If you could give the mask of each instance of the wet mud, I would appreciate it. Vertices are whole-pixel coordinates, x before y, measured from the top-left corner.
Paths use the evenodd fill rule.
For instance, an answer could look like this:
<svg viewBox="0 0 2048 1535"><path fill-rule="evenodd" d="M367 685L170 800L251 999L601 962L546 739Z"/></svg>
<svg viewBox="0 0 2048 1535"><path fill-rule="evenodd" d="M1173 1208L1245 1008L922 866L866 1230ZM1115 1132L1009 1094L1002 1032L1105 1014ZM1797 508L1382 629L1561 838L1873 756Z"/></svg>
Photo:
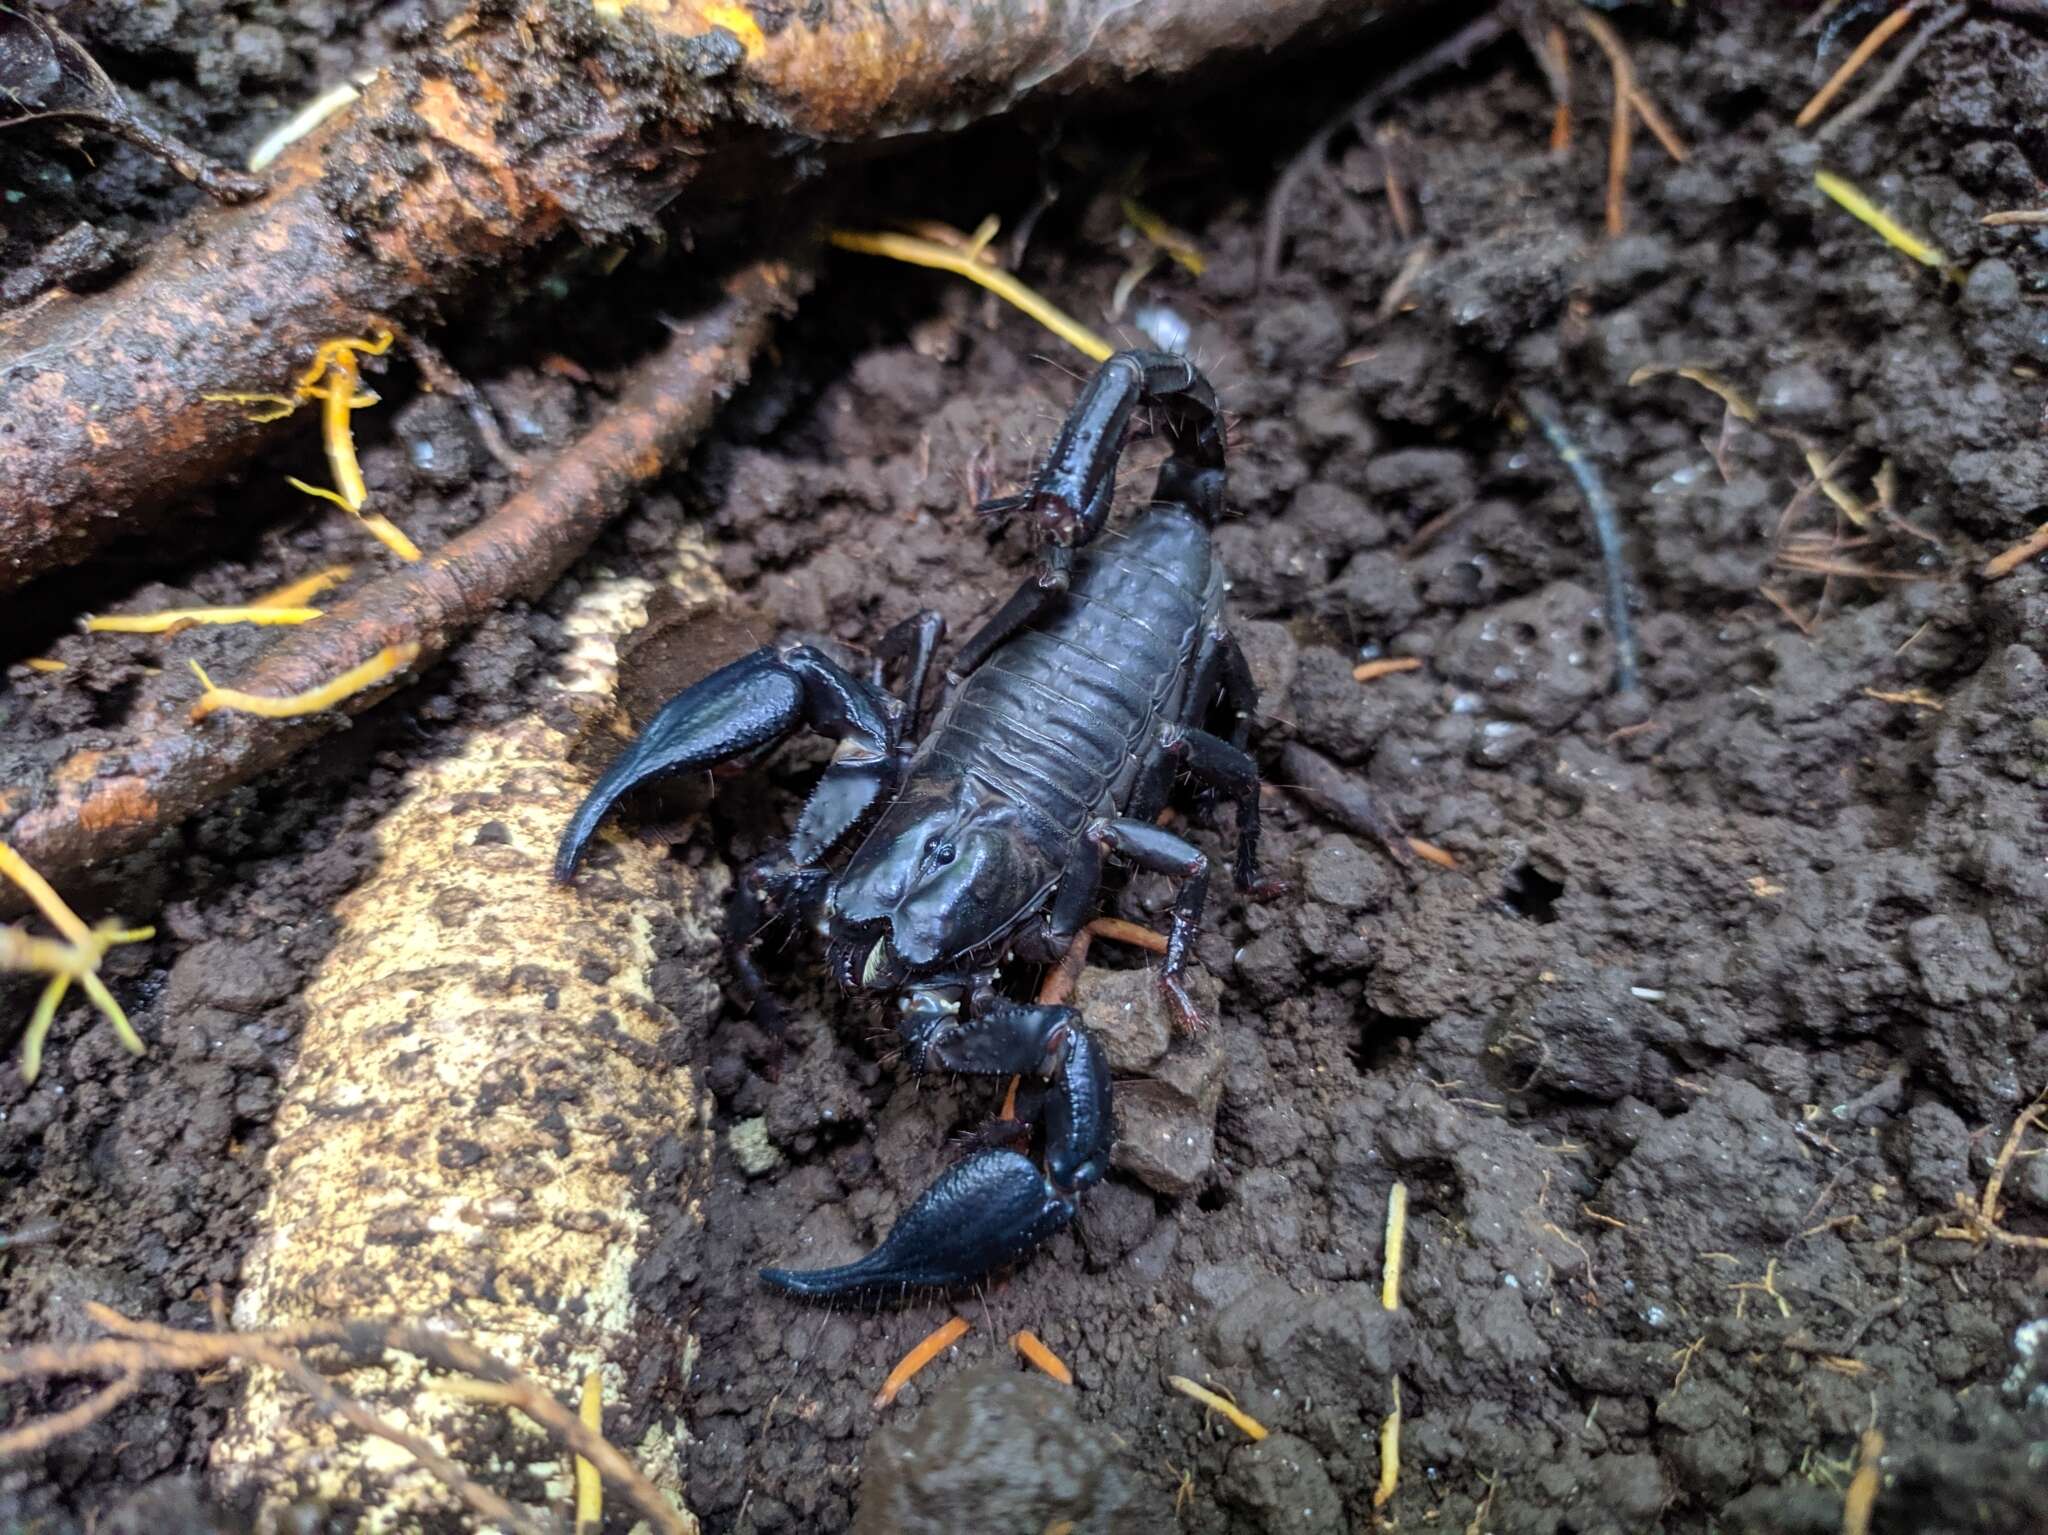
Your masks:
<svg viewBox="0 0 2048 1535"><path fill-rule="evenodd" d="M1198 950L1206 1032L1176 1040L1153 1007L1142 955L1098 943L1080 1001L1117 1061L1124 1146L1072 1229L981 1292L876 1309L793 1306L753 1276L862 1252L995 1111L1001 1085L909 1076L880 1010L836 992L802 941L762 956L789 1016L779 1041L734 1003L700 1054L718 1109L716 1162L635 1275L639 1302L698 1335L692 1371L645 1381L634 1414L682 1422L687 1495L708 1531L1354 1531L1373 1521L1384 1419L1401 1391L1400 1480L1377 1516L1406 1527L1518 1532L1838 1530L1861 1436L1885 1436L1874 1531L2024 1531L2048 1499L2043 1252L1942 1237L2048 1075L2042 955L2048 952L2048 571L1976 572L2048 515L2048 231L1980 227L1983 212L2037 205L2048 168L2048 30L1986 10L1945 30L1887 107L1818 148L1789 118L1834 63L1780 6L1618 11L1645 84L1690 144L1682 166L1639 144L1628 181L1629 232L1602 235L1607 76L1591 50L1577 59L1577 134L1553 155L1550 99L1528 54L1505 42L1395 102L1383 144L1343 139L1296 201L1279 279L1259 284L1260 200L1291 149L1385 60L1358 55L1297 72L1239 121L1191 112L978 141L1022 215L1041 175L1062 192L1023 252L1026 277L1123 341L1140 333L1104 313L1132 255L1115 177L1144 144L1143 194L1207 259L1199 278L1165 262L1135 297L1176 311L1232 416L1231 612L1260 683L1266 860L1292 891L1262 904L1215 896ZM84 1300L188 1326L233 1292L259 1201L269 1113L338 896L361 878L399 767L496 712L540 706L562 593L492 622L430 679L303 765L236 796L78 894L160 933L109 964L152 1054L130 1062L82 1008L64 1012L36 1087L0 1072L0 1231L54 1217L56 1238L0 1255L0 1339L82 1336ZM1046 334L939 277L842 260L688 470L633 511L593 560L646 560L700 520L738 597L732 614L631 648L621 691L631 712L777 631L858 648L928 605L963 639L1029 569L1030 546L970 510L1023 481L1077 387ZM197 1472L236 1384L168 1378L35 1465L0 1467L0 1515L69 1528ZM114 721L144 669L243 656L232 633L147 641L69 635L37 608L8 652L67 660L66 673L7 671L6 749L60 754ZM506 486L454 407L402 389L362 435L365 468L427 544L473 520ZM639 804L635 824L684 859L741 864L790 823L822 755L798 746L758 771ZM618 297L463 356L524 447L567 441L600 396L535 355L595 355ZM355 551L341 520L304 512L162 575L162 599L229 601ZM1526 406L1543 391L1621 506L1641 682L1625 694L1585 501ZM862 217L981 218L990 187L932 152L863 186ZM1913 263L1814 190L1817 168L1849 177L1945 254L1953 275ZM973 1330L879 1414L869 1400L894 1360L955 1309ZM2020 1157L2004 1184L2011 1229L2048 1231L2048 1157ZM1410 1191L1402 1307L1380 1305L1387 1202L1397 1180ZM1168 1386L1177 1374L1223 1389L1273 1432L1257 1444ZM1759 425L1729 424L1715 395L1650 365L1705 367L1756 402ZM1028 1327L1067 1361L1071 1389L1024 1372L1007 1340ZM1171 890L1134 877L1108 908L1161 926ZM1797 436L1814 444L1870 527L1815 490ZM1223 856L1231 813L1188 806L1192 834ZM1405 242L1389 216L1388 161L1420 220ZM1127 496L1162 450L1142 440L1127 455ZM73 1399L11 1390L15 1417ZM32 989L5 984L0 1012L25 1017ZM1358 682L1367 660L1418 664Z"/></svg>

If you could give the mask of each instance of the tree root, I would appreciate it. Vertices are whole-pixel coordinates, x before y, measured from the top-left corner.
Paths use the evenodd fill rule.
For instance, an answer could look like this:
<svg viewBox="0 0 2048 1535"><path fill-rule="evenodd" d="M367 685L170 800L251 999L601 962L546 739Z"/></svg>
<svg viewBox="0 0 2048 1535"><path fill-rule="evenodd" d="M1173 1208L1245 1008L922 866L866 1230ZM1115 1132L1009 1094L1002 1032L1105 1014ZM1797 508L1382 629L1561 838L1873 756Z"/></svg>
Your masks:
<svg viewBox="0 0 2048 1535"><path fill-rule="evenodd" d="M739 7L689 0L605 16L587 0L520 0L481 9L431 47L391 60L352 107L289 147L270 170L269 195L248 207L203 209L162 240L137 272L101 294L57 297L0 325L0 593L83 557L117 533L140 531L186 493L274 438L277 429L205 398L291 375L322 340L383 322L414 332L482 284L517 281L528 257L561 236L616 240L689 191L706 210L773 195L812 173L817 148L929 133L1008 110L1028 99L1104 90L1146 76L1184 74L1221 53L1259 51L1356 27L1382 7L1323 0L1007 0L965 8L948 0L843 0L800 8L768 33Z"/></svg>
<svg viewBox="0 0 2048 1535"><path fill-rule="evenodd" d="M107 1378L109 1383L71 1407L0 1433L0 1458L37 1453L100 1420L137 1390L146 1374L157 1371L200 1373L234 1361L265 1366L280 1372L317 1404L323 1414L398 1446L483 1519L525 1535L560 1535L560 1522L519 1506L476 1481L423 1438L391 1424L329 1382L332 1365L316 1370L304 1356L313 1349L337 1349L342 1370L373 1367L389 1352L408 1354L455 1376L455 1390L516 1407L562 1445L597 1468L661 1535L695 1535L695 1521L680 1513L629 1459L575 1413L515 1369L448 1333L397 1320L363 1319L309 1322L257 1333L199 1333L131 1320L97 1303L86 1304L88 1317L112 1336L83 1343L33 1345L0 1356L0 1383L83 1375Z"/></svg>
<svg viewBox="0 0 2048 1535"><path fill-rule="evenodd" d="M607 416L480 524L416 564L400 567L326 613L320 622L292 630L234 683L235 691L283 697L311 693L389 650L415 647L412 669L423 672L466 630L512 597L540 595L578 557L639 487L671 466L707 425L714 411L745 379L777 313L790 308L809 282L808 269L772 259L746 268L727 283L724 299L690 321L635 371ZM52 767L40 784L15 789L17 810L0 800L0 835L53 880L136 846L231 788L275 766L392 691L382 684L353 692L322 714L273 721L226 713L196 725L190 718L192 679L168 674L134 711L131 738L115 750L82 750Z"/></svg>

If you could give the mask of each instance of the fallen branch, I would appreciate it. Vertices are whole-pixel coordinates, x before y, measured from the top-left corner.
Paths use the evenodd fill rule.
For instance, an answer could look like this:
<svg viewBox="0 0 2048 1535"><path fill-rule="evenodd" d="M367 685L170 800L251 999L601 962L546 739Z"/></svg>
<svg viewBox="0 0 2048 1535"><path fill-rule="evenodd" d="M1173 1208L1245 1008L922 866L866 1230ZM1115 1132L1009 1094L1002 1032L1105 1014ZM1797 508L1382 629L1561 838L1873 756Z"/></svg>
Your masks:
<svg viewBox="0 0 2048 1535"><path fill-rule="evenodd" d="M270 171L270 194L253 206L202 210L164 238L134 275L99 294L60 297L0 325L0 592L81 557L117 533L139 529L277 432L205 397L292 375L322 340L382 323L418 330L481 284L517 280L525 258L562 235L615 240L688 190L708 208L725 208L741 193L765 198L810 175L820 145L874 142L951 128L1039 97L1103 91L1147 76L1184 74L1220 54L1257 52L1358 27L1379 7L1324 0L1007 0L968 7L941 0L844 0L798 8L769 33L737 7L684 0L604 19L588 0L527 0L477 9L434 46L390 60L355 103L286 150Z"/></svg>
<svg viewBox="0 0 2048 1535"><path fill-rule="evenodd" d="M113 1336L80 1343L34 1345L0 1355L0 1383L82 1376L109 1378L111 1383L71 1407L0 1434L0 1457L39 1452L100 1420L137 1390L147 1374L161 1370L199 1374L232 1362L262 1365L280 1372L330 1417L399 1447L483 1518L526 1535L555 1535L555 1521L520 1507L477 1481L425 1439L383 1419L327 1380L329 1372L377 1367L387 1353L406 1354L491 1389L494 1398L519 1407L549 1434L611 1479L661 1535L694 1535L695 1522L678 1513L645 1476L598 1432L525 1376L457 1337L406 1322L375 1319L320 1321L260 1332L201 1333L130 1320L104 1306L87 1303L88 1317ZM304 1357L310 1350L339 1349L339 1360L317 1371Z"/></svg>
<svg viewBox="0 0 2048 1535"><path fill-rule="evenodd" d="M558 615L565 646L546 682L558 706L480 725L404 768L396 802L379 818L365 878L333 905L333 943L300 994L303 1021L282 1074L262 1176L265 1190L234 1305L237 1328L323 1329L352 1316L417 1318L440 1350L385 1360L378 1412L465 1466L554 1464L548 1502L567 1507L572 1458L520 1441L514 1408L645 1506L677 1495L691 1400L681 1386L696 1346L685 1319L657 1317L632 1285L653 1251L692 1251L701 1222L691 1184L711 1172L711 1119L691 1066L720 998L712 978L723 870L682 870L660 849L620 837L593 878L571 889L550 878L555 833L594 777L572 754L586 724L616 708L617 649L661 590L690 617L719 610L726 597L700 538L686 529L645 574L592 576ZM323 1501L370 1481L389 1529L443 1528L446 1496L425 1476L381 1477L390 1456L326 1416L273 1370L255 1370L224 1414L208 1459L214 1483L237 1503L260 1503L259 1528L300 1497ZM618 1410L611 1431L661 1491L636 1494L633 1466L602 1444L567 1405L595 1367ZM452 1340L474 1337L524 1379ZM661 963L675 965L675 985L650 979ZM560 1030L565 1017L583 1020L573 1041ZM678 1382L655 1394L632 1383Z"/></svg>
<svg viewBox="0 0 2048 1535"><path fill-rule="evenodd" d="M234 692L288 698L316 692L386 652L415 646L413 670L424 671L467 629L511 597L540 595L574 561L638 488L674 463L705 427L717 406L743 382L777 312L790 306L808 282L808 272L774 260L749 267L728 283L724 299L688 323L633 373L608 415L493 514L431 556L393 571L309 625L294 630L234 682ZM229 713L196 725L190 718L192 679L168 672L135 708L129 739L114 749L78 751L50 768L39 784L14 786L0 801L0 834L54 880L138 845L228 790L281 763L391 691L382 685L350 693L325 713L273 722Z"/></svg>

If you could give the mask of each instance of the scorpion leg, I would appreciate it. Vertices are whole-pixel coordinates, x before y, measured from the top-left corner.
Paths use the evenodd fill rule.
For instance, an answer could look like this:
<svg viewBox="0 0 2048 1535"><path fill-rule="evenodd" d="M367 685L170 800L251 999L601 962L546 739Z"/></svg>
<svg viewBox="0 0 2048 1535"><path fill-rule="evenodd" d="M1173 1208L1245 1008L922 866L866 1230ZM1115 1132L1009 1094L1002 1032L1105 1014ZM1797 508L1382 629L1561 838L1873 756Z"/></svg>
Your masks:
<svg viewBox="0 0 2048 1535"><path fill-rule="evenodd" d="M1065 1226L1075 1213L1079 1194L1106 1175L1112 1136L1110 1077L1104 1052L1068 1006L1035 1006L994 998L974 1020L942 1028L927 1044L925 1059L954 1070L978 1074L1037 1074L1052 1082L1043 1111L1046 1134L1045 1168L1015 1150L983 1151L958 1162L912 1203L875 1251L851 1264L819 1271L763 1270L764 1280L789 1293L818 1298L965 1284L1021 1258Z"/></svg>
<svg viewBox="0 0 2048 1535"><path fill-rule="evenodd" d="M1238 746L1204 730L1168 728L1161 742L1162 754L1180 763L1197 781L1228 796L1236 804L1238 843L1235 864L1235 884L1240 891L1261 896L1279 893L1277 888L1260 882L1256 871L1260 836L1259 781L1257 767L1252 758Z"/></svg>
<svg viewBox="0 0 2048 1535"><path fill-rule="evenodd" d="M943 616L933 609L920 610L889 629L876 649L869 683L877 690L885 689L885 672L891 662L907 661L907 669L900 696L908 708L899 733L900 739L914 743L921 734L923 696L932 661L944 637L946 626Z"/></svg>
<svg viewBox="0 0 2048 1535"><path fill-rule="evenodd" d="M1181 980L1190 948L1197 934L1208 885L1209 863L1206 855L1184 839L1146 820L1103 818L1089 825L1087 839L1147 870L1178 877L1180 881L1159 980L1164 997L1182 1031L1192 1032L1200 1027L1201 1019Z"/></svg>
<svg viewBox="0 0 2048 1535"><path fill-rule="evenodd" d="M1228 742L1241 753L1246 749L1257 712L1258 692L1247 661L1237 639L1226 631L1221 636L1221 665L1220 680L1223 705L1231 720ZM1203 721L1191 720L1189 725L1200 726Z"/></svg>
<svg viewBox="0 0 2048 1535"><path fill-rule="evenodd" d="M554 866L557 880L571 879L592 835L619 799L631 789L654 778L714 764L772 745L803 725L840 741L833 761L808 804L790 844L790 862L798 866L816 863L893 782L901 707L810 646L765 647L709 675L668 701L593 787L565 829Z"/></svg>

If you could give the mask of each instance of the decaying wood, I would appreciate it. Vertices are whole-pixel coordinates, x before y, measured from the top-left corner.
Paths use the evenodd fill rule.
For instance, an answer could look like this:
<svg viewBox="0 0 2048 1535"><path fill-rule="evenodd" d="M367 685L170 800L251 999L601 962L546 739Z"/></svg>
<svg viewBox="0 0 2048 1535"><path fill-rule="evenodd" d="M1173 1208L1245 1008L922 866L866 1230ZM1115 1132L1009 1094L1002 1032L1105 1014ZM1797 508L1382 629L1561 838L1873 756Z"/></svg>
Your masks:
<svg viewBox="0 0 2048 1535"><path fill-rule="evenodd" d="M312 623L289 630L252 668L219 679L243 691L281 696L307 691L393 646L418 645L414 670L426 669L467 628L514 596L536 596L549 587L638 488L675 462L744 379L776 316L809 282L807 270L771 260L743 270L712 309L675 328L671 339L635 372L606 416L495 512L427 558L393 571ZM354 694L338 710L294 720L269 720L222 712L195 724L189 716L197 684L173 671L154 681L132 711L122 743L75 752L49 769L39 782L15 782L0 791L0 836L53 881L136 845L231 788L280 763L392 691L386 686Z"/></svg>
<svg viewBox="0 0 2048 1535"><path fill-rule="evenodd" d="M564 1507L572 1470L507 1404L573 1419L562 1403L593 1368L601 1372L617 1444L669 1497L677 1496L692 1407L684 1387L695 1346L683 1317L650 1315L636 1286L659 1240L691 1241L692 1182L709 1178L712 1109L690 1070L719 1002L714 969L723 870L687 868L648 843L612 838L609 863L572 888L550 877L555 838L592 780L568 762L578 719L612 706L618 638L641 624L658 580L635 575L591 581L563 617L571 648L553 681L580 708L529 713L471 732L455 751L410 768L400 803L379 822L376 868L336 906L336 942L306 990L296 1054L284 1078L264 1175L267 1194L233 1310L242 1331L322 1327L355 1315L399 1315L468 1340L538 1384L545 1398L439 1386L427 1359L386 1356L379 1381L378 1414L524 1506ZM330 1418L286 1372L256 1369L212 1447L211 1474L227 1496L257 1495L271 1512L299 1497L364 1506L366 1531L431 1528L452 1502L444 1477L391 1465L390 1453ZM694 533L672 551L667 585L685 612L715 608L725 593ZM556 1464L541 1497L535 1462Z"/></svg>
<svg viewBox="0 0 2048 1535"><path fill-rule="evenodd" d="M60 297L0 323L0 592L82 557L117 532L141 528L181 493L204 484L279 431L205 395L277 388L328 338L382 321L421 329L484 277L502 284L528 254L562 236L617 238L688 190L708 207L786 187L815 168L818 147L946 130L1038 98L1098 90L1356 26L1387 1L1288 0L837 0L799 7L659 0L606 20L587 0L497 0L449 27L437 47L391 61L350 110L287 151L273 169L270 195L246 207L204 209L163 240L137 272L99 295Z"/></svg>

